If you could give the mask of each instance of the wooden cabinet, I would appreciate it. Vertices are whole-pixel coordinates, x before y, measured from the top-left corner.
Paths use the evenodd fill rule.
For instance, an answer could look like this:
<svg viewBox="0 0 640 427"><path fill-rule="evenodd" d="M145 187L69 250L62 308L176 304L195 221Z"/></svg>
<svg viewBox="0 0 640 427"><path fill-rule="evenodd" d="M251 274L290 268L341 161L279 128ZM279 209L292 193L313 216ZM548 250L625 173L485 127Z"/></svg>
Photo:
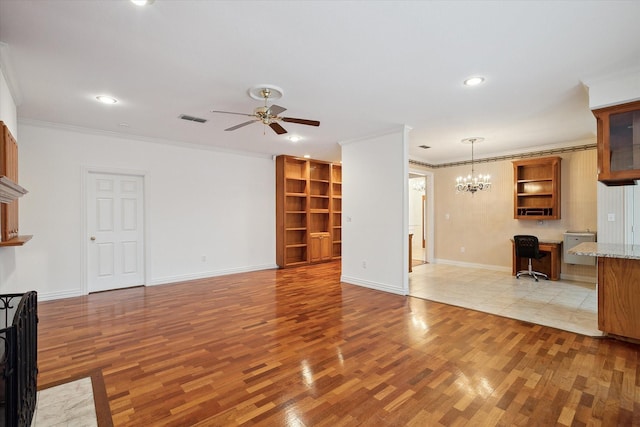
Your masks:
<svg viewBox="0 0 640 427"><path fill-rule="evenodd" d="M318 262L327 261L331 259L332 255L332 242L331 237L329 233L320 232L322 233L310 233L309 238L310 245L309 250L309 262Z"/></svg>
<svg viewBox="0 0 640 427"><path fill-rule="evenodd" d="M560 174L561 157L547 157L514 161L514 219L544 220L555 220L561 218L560 205L560 178Z"/></svg>
<svg viewBox="0 0 640 427"><path fill-rule="evenodd" d="M281 155L276 158L276 262L281 268L334 259L340 257L341 231L341 166L326 162Z"/></svg>
<svg viewBox="0 0 640 427"><path fill-rule="evenodd" d="M33 236L19 236L19 221L18 198L27 193L27 190L18 185L18 147L16 141L5 124L0 120L0 246L21 246Z"/></svg>
<svg viewBox="0 0 640 427"><path fill-rule="evenodd" d="M640 282L640 260L634 259L598 257L598 328L607 333L623 337L640 340L640 313L638 309L640 305L640 293L637 286Z"/></svg>
<svg viewBox="0 0 640 427"><path fill-rule="evenodd" d="M635 184L635 180L640 179L640 101L639 101L593 110L593 113L597 120L598 180L608 185L624 185Z"/></svg>

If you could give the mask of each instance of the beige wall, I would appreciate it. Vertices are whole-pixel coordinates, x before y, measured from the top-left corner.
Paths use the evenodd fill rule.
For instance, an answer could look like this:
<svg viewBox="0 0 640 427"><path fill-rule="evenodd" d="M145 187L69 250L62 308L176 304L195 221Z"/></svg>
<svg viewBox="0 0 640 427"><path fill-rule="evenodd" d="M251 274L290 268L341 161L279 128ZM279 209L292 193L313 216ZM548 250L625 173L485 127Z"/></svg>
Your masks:
<svg viewBox="0 0 640 427"><path fill-rule="evenodd" d="M470 173L470 165L434 168L435 248L436 262L444 262L474 265L500 269L511 269L511 238L517 234L533 234L542 239L562 240L564 232L570 230L597 230L597 154L595 149L558 154L561 158L561 220L546 220L541 224L534 220L517 220L513 218L513 171L512 160L496 161L475 164L476 173L492 175L492 189L487 192L480 192L476 194L456 193L454 186L456 177ZM561 264L563 278L582 280L596 277L595 266Z"/></svg>

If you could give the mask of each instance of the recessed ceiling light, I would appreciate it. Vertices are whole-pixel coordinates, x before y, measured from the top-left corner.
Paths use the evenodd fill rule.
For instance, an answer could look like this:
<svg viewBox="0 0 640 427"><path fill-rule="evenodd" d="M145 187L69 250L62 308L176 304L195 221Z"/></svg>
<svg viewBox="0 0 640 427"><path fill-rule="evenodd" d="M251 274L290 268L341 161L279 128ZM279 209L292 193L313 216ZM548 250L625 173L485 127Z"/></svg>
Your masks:
<svg viewBox="0 0 640 427"><path fill-rule="evenodd" d="M96 96L96 99L101 102L107 104L114 104L118 102L117 99L114 98L110 96L104 95L98 95L100 96Z"/></svg>
<svg viewBox="0 0 640 427"><path fill-rule="evenodd" d="M470 77L465 80L464 81L464 85L469 86L475 86L480 84L484 82L485 78L480 76L472 76L474 77Z"/></svg>
<svg viewBox="0 0 640 427"><path fill-rule="evenodd" d="M300 141L301 138L298 136L293 135L287 138L292 142L296 143L296 142Z"/></svg>
<svg viewBox="0 0 640 427"><path fill-rule="evenodd" d="M303 157L308 159L308 158L312 157L308 154L305 154Z"/></svg>
<svg viewBox="0 0 640 427"><path fill-rule="evenodd" d="M143 6L152 4L154 0L131 0L132 3L138 6Z"/></svg>

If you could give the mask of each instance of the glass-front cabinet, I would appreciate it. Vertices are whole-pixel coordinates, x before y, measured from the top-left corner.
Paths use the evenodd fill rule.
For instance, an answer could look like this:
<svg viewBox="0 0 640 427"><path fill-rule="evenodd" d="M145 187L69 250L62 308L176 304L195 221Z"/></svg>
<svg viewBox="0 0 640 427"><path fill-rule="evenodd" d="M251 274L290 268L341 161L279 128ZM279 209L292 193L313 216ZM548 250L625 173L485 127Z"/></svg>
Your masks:
<svg viewBox="0 0 640 427"><path fill-rule="evenodd" d="M640 101L639 101L592 110L597 120L597 126L598 138L597 142L598 156L598 180L608 185L627 185L634 184L636 180L640 179Z"/></svg>

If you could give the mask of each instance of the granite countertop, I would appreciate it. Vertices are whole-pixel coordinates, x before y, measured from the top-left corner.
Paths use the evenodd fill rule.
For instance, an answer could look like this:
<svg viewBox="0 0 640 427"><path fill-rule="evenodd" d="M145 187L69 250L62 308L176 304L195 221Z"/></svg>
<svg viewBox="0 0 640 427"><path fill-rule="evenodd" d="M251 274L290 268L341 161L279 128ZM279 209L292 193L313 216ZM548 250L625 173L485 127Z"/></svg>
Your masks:
<svg viewBox="0 0 640 427"><path fill-rule="evenodd" d="M595 256L599 257L633 259L640 259L640 245L613 244L592 242L584 242L568 250L568 253L578 255Z"/></svg>

